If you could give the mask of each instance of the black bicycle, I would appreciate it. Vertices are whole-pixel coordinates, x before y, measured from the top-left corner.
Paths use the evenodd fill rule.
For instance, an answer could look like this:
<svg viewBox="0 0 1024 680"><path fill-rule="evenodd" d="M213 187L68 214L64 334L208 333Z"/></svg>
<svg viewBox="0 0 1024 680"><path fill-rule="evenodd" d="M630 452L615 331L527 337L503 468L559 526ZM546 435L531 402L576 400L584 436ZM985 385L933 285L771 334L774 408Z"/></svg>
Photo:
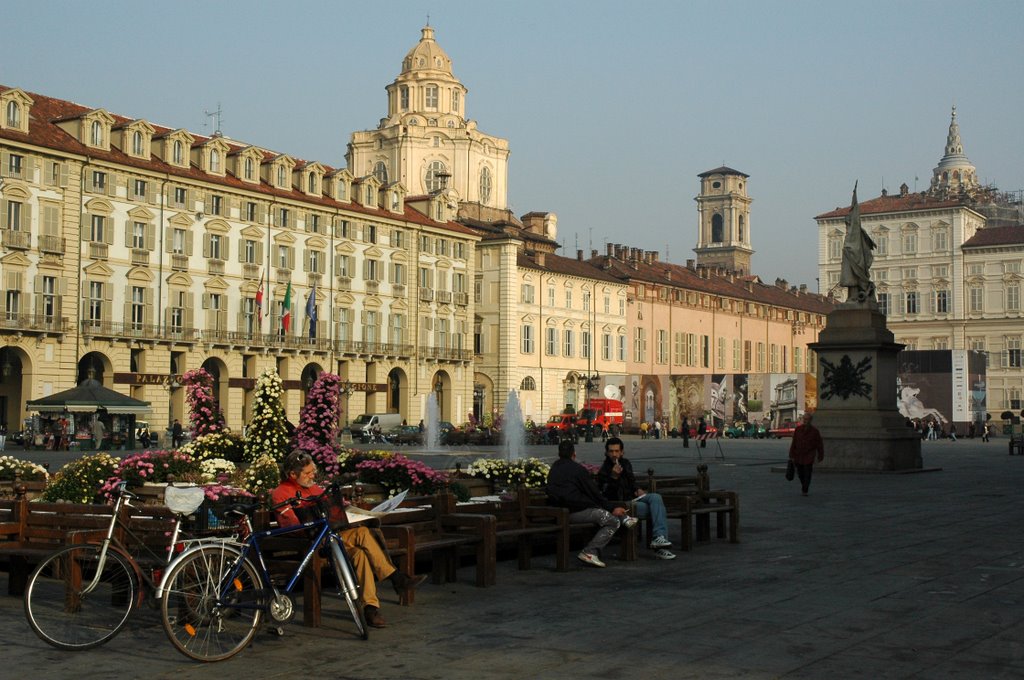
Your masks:
<svg viewBox="0 0 1024 680"><path fill-rule="evenodd" d="M266 615L278 627L294 618L295 604L291 594L316 552L322 548L328 549L340 595L349 608L359 637L368 639L368 630L353 567L338 533L348 522L331 522L337 511L344 513L340 487L333 485L319 496L291 499L271 509L290 504L299 512L311 513L313 517L296 525L254 532L249 515L257 506L236 509L233 513L238 519L238 536L205 540L187 550L170 565L158 592L162 599L162 617L165 630L175 648L192 659L207 662L225 660L236 654L249 644ZM305 531L312 536L309 546L283 587L278 587L271 578L261 548L263 539Z"/></svg>

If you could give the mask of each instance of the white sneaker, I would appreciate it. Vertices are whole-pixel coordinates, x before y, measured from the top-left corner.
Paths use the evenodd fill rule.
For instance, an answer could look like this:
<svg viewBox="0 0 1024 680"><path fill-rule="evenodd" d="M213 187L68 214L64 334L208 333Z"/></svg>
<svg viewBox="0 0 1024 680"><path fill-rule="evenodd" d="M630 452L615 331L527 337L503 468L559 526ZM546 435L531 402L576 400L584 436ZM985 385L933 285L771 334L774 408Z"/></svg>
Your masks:
<svg viewBox="0 0 1024 680"><path fill-rule="evenodd" d="M675 559L676 555L669 551L663 548L654 551L654 556L659 559L666 560L670 560Z"/></svg>
<svg viewBox="0 0 1024 680"><path fill-rule="evenodd" d="M650 544L650 548L653 549L664 548L671 547L671 542L664 536L656 536Z"/></svg>
<svg viewBox="0 0 1024 680"><path fill-rule="evenodd" d="M630 516L627 516L621 520L621 524L627 528L631 528L635 526L638 522L638 518Z"/></svg>
<svg viewBox="0 0 1024 680"><path fill-rule="evenodd" d="M576 557L583 562L596 567L605 567L606 565L598 556L582 550Z"/></svg>

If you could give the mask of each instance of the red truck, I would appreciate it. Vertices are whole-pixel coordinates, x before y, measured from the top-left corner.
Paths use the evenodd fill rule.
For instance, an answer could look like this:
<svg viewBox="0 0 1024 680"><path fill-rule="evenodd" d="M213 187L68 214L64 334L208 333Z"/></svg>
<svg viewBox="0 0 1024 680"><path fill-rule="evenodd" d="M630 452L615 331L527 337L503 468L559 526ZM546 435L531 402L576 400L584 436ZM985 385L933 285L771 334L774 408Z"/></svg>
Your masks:
<svg viewBox="0 0 1024 680"><path fill-rule="evenodd" d="M584 429L592 425L594 434L599 435L601 431L606 431L613 425L621 426L623 422L623 404L621 400L601 398L595 398L587 401L585 406L579 413L576 419L577 428Z"/></svg>

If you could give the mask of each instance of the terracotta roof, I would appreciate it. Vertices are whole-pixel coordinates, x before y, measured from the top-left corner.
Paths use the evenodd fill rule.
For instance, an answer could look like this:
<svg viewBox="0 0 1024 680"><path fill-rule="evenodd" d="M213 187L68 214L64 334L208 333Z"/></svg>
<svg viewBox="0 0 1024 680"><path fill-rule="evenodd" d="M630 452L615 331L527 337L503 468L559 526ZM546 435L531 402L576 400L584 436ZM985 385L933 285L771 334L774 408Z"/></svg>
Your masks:
<svg viewBox="0 0 1024 680"><path fill-rule="evenodd" d="M1020 226L1005 226L1001 227L987 227L976 231L975 235L965 242L962 246L964 248L1009 245L1020 245L1024 246L1024 227Z"/></svg>
<svg viewBox="0 0 1024 680"><path fill-rule="evenodd" d="M882 196L859 203L861 215L872 214L906 212L906 211L939 209L959 206L970 207L969 203L965 200L955 199L944 200L931 197L923 192L904 195L894 195ZM819 215L814 219L824 219L844 217L850 212L850 206L845 206Z"/></svg>
<svg viewBox="0 0 1024 680"><path fill-rule="evenodd" d="M345 203L336 201L326 196L310 196L296 189L286 190L279 189L261 180L257 183L244 182L228 171L223 176L208 174L192 163L187 169L171 165L154 155L147 159L135 158L112 146L109 151L86 146L58 125L58 121L72 120L97 109L31 92L27 93L35 101L30 111L29 134L9 129L0 129L0 139L29 144L173 177L216 185L237 190L264 194L268 198L285 198L320 206L326 210L340 209L385 219L398 219L469 235L477 235L472 231L453 222L442 223L431 219L408 205L402 215L396 215L385 208L369 208L355 202ZM231 147L230 155L255 145L220 137ZM146 121L155 128L154 139L177 130ZM264 161L279 157L281 153L255 147L262 155ZM109 112L118 126L137 120ZM189 132L197 145L209 141L213 137ZM336 169L332 166L321 163L328 175ZM288 155L298 163L305 166L307 161ZM16 88L0 85L0 92Z"/></svg>
<svg viewBox="0 0 1024 680"><path fill-rule="evenodd" d="M723 165L717 168L700 173L697 177L702 178L717 174L730 175L737 175L746 178L750 177L745 173Z"/></svg>
<svg viewBox="0 0 1024 680"><path fill-rule="evenodd" d="M552 240L542 235L531 232L525 229L521 225L508 220L502 220L494 222L463 217L459 219L460 223L476 231L485 240L491 240L507 238L513 238L550 245L557 245L557 241Z"/></svg>
<svg viewBox="0 0 1024 680"><path fill-rule="evenodd" d="M815 313L828 314L835 306L823 296L810 292L796 293L778 286L764 283L756 276L740 276L717 273L717 269L709 268L691 269L685 266L664 262L625 261L604 255L589 260L597 267L607 271L624 282L634 280L715 295Z"/></svg>
<svg viewBox="0 0 1024 680"><path fill-rule="evenodd" d="M517 264L520 269L529 269L604 281L621 285L625 282L595 266L590 261L564 257L552 254L544 254L544 265L537 264L536 255L519 252L517 256Z"/></svg>

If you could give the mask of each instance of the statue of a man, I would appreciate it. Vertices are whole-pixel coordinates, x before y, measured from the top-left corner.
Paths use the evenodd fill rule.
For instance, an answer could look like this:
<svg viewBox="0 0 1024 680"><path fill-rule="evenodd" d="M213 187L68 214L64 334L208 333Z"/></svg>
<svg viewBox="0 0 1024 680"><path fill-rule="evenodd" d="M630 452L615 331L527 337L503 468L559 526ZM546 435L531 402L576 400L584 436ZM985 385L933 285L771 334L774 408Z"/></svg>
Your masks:
<svg viewBox="0 0 1024 680"><path fill-rule="evenodd" d="M861 303L875 302L875 287L870 277L870 270L873 260L872 250L877 246L861 226L860 213L857 197L857 186L855 182L850 212L845 220L847 229L843 247L841 274L839 284L848 288L847 301Z"/></svg>

